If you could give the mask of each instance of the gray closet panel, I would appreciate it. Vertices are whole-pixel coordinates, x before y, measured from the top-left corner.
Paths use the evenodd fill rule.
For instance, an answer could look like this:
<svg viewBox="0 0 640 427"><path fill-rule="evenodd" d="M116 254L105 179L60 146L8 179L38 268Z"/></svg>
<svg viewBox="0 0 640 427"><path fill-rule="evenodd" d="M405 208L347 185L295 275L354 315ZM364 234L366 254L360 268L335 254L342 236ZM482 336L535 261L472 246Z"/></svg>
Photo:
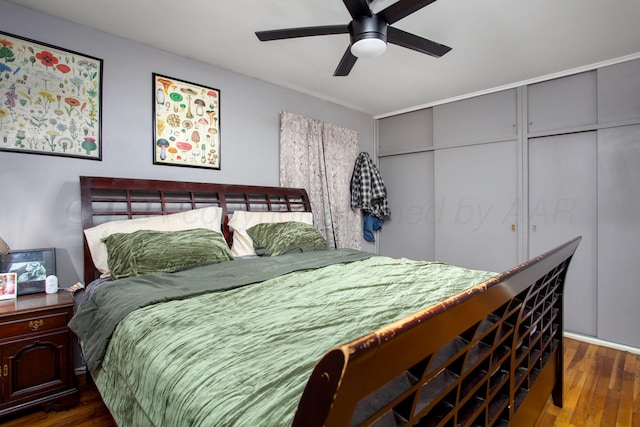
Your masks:
<svg viewBox="0 0 640 427"><path fill-rule="evenodd" d="M385 222L379 240L380 254L444 261L476 268L500 271L511 266L527 254L533 256L576 234L585 236L567 278L567 330L640 349L640 241L640 58L588 72L432 107L433 121L433 139L421 111L379 121L380 152L379 161L395 210L400 216ZM530 226L528 230L517 230L517 224ZM573 201L577 210L568 209Z"/></svg>
<svg viewBox="0 0 640 427"><path fill-rule="evenodd" d="M398 154L422 151L433 146L433 113L431 108L429 108L381 119L378 122L378 136L379 145L378 152L379 156Z"/></svg>
<svg viewBox="0 0 640 427"><path fill-rule="evenodd" d="M435 233L436 241L435 250L436 260L474 269L493 271L503 271L517 264L517 228L519 213L517 182L517 141L498 142L437 150L435 156L435 191L436 213Z"/></svg>
<svg viewBox="0 0 640 427"><path fill-rule="evenodd" d="M598 118L600 123L616 122L630 120L640 120L640 59L621 63L602 68L598 70Z"/></svg>
<svg viewBox="0 0 640 427"><path fill-rule="evenodd" d="M485 142L517 139L517 93L516 88L440 105L433 107L434 135L434 146L438 148L459 146Z"/></svg>
<svg viewBox="0 0 640 427"><path fill-rule="evenodd" d="M598 132L598 338L635 347L640 348L640 333L638 329L640 322L640 125L604 129Z"/></svg>
<svg viewBox="0 0 640 427"><path fill-rule="evenodd" d="M590 71L539 83L527 86L528 114L528 129L530 133L574 128L587 125L597 124L596 79L596 71Z"/></svg>
<svg viewBox="0 0 640 427"><path fill-rule="evenodd" d="M567 330L585 335L596 336L597 308L597 187L596 131L592 131L530 139L528 145L529 161L529 257L536 256L579 235L583 236L582 240L574 256L568 272L565 290L565 308L564 325Z"/></svg>
<svg viewBox="0 0 640 427"><path fill-rule="evenodd" d="M434 160L434 152L422 152L412 154L383 157L379 158L379 166L381 174L384 178L391 210L391 217L385 220L379 234L379 254L394 257L403 257L419 260L434 260L434 178L433 174Z"/></svg>

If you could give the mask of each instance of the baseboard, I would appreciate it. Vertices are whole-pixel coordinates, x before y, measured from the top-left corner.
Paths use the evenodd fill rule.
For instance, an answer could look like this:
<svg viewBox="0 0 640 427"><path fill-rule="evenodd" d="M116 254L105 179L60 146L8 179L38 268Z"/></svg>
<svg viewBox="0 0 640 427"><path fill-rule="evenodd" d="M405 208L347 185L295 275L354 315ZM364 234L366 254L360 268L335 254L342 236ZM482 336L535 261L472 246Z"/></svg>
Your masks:
<svg viewBox="0 0 640 427"><path fill-rule="evenodd" d="M640 348L633 347L598 339L594 337L582 335L565 331L563 335L565 337L601 346L612 348L617 350L624 351L634 354L640 354Z"/></svg>

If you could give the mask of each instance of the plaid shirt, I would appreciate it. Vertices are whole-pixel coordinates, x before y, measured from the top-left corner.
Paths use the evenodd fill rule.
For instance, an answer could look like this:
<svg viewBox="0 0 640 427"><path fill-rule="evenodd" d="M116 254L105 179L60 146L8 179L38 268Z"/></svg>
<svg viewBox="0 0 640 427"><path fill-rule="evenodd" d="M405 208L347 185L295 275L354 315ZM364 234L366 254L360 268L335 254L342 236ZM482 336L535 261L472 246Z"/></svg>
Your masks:
<svg viewBox="0 0 640 427"><path fill-rule="evenodd" d="M377 218L382 219L386 216L390 216L390 210L388 205L386 189L378 169L370 158L369 154L365 152L361 152L357 157L351 179L351 207L354 209L359 208L363 211L369 213Z"/></svg>

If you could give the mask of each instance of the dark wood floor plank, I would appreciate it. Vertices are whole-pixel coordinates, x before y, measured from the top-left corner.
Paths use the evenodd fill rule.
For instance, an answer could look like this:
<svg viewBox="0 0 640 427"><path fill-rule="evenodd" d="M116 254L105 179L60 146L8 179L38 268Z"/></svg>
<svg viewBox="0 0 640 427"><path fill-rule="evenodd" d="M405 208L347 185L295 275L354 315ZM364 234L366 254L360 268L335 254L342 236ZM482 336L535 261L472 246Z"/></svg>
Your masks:
<svg viewBox="0 0 640 427"><path fill-rule="evenodd" d="M636 357L626 352L622 365L622 373L620 391L621 396L633 396L633 389L634 385L633 383L635 372ZM616 425L623 426L628 425L632 425L633 405L633 399L622 398L618 410Z"/></svg>

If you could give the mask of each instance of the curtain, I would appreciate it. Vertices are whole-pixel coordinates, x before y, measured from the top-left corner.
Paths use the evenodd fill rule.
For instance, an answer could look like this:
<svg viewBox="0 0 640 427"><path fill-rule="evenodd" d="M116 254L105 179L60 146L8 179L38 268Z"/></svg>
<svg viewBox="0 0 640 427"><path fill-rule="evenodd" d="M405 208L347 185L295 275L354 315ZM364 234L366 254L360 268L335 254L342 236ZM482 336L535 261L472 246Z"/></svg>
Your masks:
<svg viewBox="0 0 640 427"><path fill-rule="evenodd" d="M288 187L302 187L308 192L314 217L314 224L333 248L344 248L361 249L362 226L361 212L350 208L350 181L354 163L359 151L359 132L314 119L282 111L280 133L280 185Z"/></svg>

